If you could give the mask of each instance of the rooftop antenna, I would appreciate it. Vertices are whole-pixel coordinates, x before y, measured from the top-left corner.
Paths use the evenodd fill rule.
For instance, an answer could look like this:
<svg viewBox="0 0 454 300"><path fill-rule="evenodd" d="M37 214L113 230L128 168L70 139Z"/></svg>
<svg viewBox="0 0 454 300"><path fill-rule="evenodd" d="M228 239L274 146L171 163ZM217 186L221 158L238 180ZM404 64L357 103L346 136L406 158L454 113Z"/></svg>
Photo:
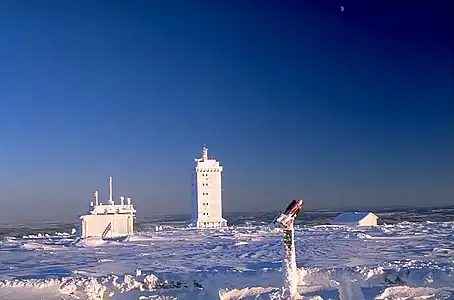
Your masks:
<svg viewBox="0 0 454 300"><path fill-rule="evenodd" d="M208 159L208 149L206 145L204 145L202 151L202 157L203 161L209 160Z"/></svg>
<svg viewBox="0 0 454 300"><path fill-rule="evenodd" d="M111 175L109 178L109 204L113 205L114 204L113 197L113 179Z"/></svg>
<svg viewBox="0 0 454 300"><path fill-rule="evenodd" d="M99 204L99 200L98 202L99 198L98 195L98 191L95 191L94 194L95 206L98 206Z"/></svg>

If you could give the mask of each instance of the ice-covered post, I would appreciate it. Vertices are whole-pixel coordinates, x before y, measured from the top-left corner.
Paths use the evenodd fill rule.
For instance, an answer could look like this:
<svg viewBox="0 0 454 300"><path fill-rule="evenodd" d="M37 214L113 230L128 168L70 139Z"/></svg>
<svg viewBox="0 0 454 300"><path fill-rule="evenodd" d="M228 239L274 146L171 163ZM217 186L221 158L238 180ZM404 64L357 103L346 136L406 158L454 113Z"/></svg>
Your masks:
<svg viewBox="0 0 454 300"><path fill-rule="evenodd" d="M95 191L94 194L94 198L95 202L94 200L95 206L97 206L99 205L99 200L98 191Z"/></svg>
<svg viewBox="0 0 454 300"><path fill-rule="evenodd" d="M111 175L109 178L109 204L113 205L114 204L113 197L113 179Z"/></svg>
<svg viewBox="0 0 454 300"><path fill-rule="evenodd" d="M289 229L284 229L283 231L284 235L283 240L283 246L284 250L282 264L282 270L284 278L283 296L287 299L294 299L298 294L297 290L298 278L294 238L294 233L293 222L292 222Z"/></svg>
<svg viewBox="0 0 454 300"><path fill-rule="evenodd" d="M208 149L206 145L204 145L202 151L202 155L203 161L207 161L208 159Z"/></svg>
<svg viewBox="0 0 454 300"><path fill-rule="evenodd" d="M282 270L284 279L283 296L287 299L298 299L300 296L297 291L298 279L295 248L294 237L294 221L303 205L304 201L302 200L293 200L288 206L285 211L279 214L273 221L273 225L283 229L283 251L284 249L282 264Z"/></svg>

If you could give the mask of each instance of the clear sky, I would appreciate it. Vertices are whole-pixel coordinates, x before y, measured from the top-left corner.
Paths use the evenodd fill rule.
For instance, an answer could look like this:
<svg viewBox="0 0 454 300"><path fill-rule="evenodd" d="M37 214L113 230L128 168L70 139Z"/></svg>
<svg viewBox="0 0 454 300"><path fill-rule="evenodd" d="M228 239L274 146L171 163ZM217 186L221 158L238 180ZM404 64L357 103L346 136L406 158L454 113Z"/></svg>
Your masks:
<svg viewBox="0 0 454 300"><path fill-rule="evenodd" d="M287 1L182 1L63 1L9 0L0 2L0 189L2 195L0 218L53 217L62 212L65 217L74 218L85 210L94 190L99 189L102 198L107 198L107 176L114 175L116 199L122 194L132 196L141 215L164 213L189 213L191 204L191 165L205 143L210 153L224 164L223 197L225 211L266 211L283 208L293 198L304 198L309 209L352 206L429 205L454 204L454 166L452 70L453 64L452 25L449 20L449 1L343 1L321 0Z"/></svg>

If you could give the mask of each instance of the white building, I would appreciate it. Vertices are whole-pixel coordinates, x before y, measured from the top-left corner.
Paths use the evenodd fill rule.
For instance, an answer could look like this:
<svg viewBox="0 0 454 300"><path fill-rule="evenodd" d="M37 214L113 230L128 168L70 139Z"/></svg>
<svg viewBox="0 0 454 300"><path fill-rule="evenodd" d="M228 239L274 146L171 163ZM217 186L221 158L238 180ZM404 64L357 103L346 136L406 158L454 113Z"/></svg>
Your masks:
<svg viewBox="0 0 454 300"><path fill-rule="evenodd" d="M125 198L120 196L120 204L115 204L113 198L113 186L112 177L109 177L109 197L108 204L100 203L98 197L98 190L94 194L94 198L90 205L89 212L86 214L79 217L80 221L78 234L81 238L94 237L98 237L103 239L110 238L118 238L133 235L135 214L136 211L131 202L131 198L127 198L127 204L124 203Z"/></svg>
<svg viewBox="0 0 454 300"><path fill-rule="evenodd" d="M224 219L222 215L222 188L221 184L222 178L221 174L223 170L223 168L217 160L208 158L208 150L206 146L204 146L202 152L202 157L194 160L192 175L192 206L193 210L191 224L198 228L217 228L227 226L227 220Z"/></svg>
<svg viewBox="0 0 454 300"><path fill-rule="evenodd" d="M331 221L331 225L339 225L360 226L377 226L379 217L374 214L371 212L343 212Z"/></svg>

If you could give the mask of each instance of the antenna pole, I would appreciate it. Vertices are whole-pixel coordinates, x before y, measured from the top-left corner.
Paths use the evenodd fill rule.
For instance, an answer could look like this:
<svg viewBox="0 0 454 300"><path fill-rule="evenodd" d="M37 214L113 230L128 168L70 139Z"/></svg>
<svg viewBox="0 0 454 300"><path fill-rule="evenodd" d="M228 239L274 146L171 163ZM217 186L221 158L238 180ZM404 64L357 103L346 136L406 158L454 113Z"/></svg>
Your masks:
<svg viewBox="0 0 454 300"><path fill-rule="evenodd" d="M113 204L113 179L111 175L109 178L109 203L112 204Z"/></svg>
<svg viewBox="0 0 454 300"><path fill-rule="evenodd" d="M98 206L99 202L98 204L98 191L95 191L94 194L95 206Z"/></svg>
<svg viewBox="0 0 454 300"><path fill-rule="evenodd" d="M206 145L204 145L202 151L202 155L203 161L207 161L208 159L208 149Z"/></svg>

